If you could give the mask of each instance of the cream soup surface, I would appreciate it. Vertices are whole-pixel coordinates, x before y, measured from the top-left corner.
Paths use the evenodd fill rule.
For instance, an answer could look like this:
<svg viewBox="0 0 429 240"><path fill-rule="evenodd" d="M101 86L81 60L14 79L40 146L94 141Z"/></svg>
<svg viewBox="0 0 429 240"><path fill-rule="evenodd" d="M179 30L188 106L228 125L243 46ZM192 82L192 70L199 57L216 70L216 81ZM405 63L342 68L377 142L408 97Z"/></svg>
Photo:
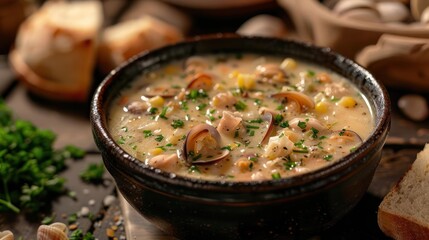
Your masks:
<svg viewBox="0 0 429 240"><path fill-rule="evenodd" d="M115 141L127 152L138 159L154 167L177 175L210 180L247 181L284 178L308 172L329 165L353 151L373 132L374 124L372 113L364 97L350 82L334 72L296 59L250 54L215 54L209 55L193 56L183 60L177 60L143 75L139 77L118 95L110 107L108 119L109 130Z"/></svg>

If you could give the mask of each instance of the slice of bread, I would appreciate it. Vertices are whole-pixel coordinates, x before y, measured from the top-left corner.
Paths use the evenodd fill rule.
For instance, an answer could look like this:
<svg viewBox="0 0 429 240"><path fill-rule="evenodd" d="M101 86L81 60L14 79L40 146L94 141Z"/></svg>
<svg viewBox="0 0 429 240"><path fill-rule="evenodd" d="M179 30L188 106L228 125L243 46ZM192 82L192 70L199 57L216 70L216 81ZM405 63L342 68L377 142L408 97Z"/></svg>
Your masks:
<svg viewBox="0 0 429 240"><path fill-rule="evenodd" d="M179 41L183 39L183 34L176 27L148 15L144 15L139 18L118 23L105 29L102 35L102 41L99 50L99 61L100 69L105 73L107 73L131 57L140 52L161 47L165 45Z"/></svg>
<svg viewBox="0 0 429 240"><path fill-rule="evenodd" d="M410 240L418 240L429 239L429 144L426 144L424 150L417 155L417 158L410 169L396 186L386 195L379 207L378 214L378 224L382 231L387 235L395 239Z"/></svg>
<svg viewBox="0 0 429 240"><path fill-rule="evenodd" d="M61 100L82 101L87 100L89 91L92 81L94 67L96 59L96 52L99 42L99 35L103 20L101 2L91 0L89 1L75 1L71 2L61 1L48 1L22 24L19 30L14 48L10 56L11 65L26 85L35 92L48 97Z"/></svg>

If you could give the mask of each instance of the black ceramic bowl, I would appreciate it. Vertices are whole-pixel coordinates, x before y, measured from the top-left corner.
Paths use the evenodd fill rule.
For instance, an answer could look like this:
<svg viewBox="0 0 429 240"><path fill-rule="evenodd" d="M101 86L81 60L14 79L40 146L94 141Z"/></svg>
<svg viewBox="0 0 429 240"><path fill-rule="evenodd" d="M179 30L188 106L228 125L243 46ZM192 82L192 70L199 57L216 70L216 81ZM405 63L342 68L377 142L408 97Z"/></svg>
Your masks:
<svg viewBox="0 0 429 240"><path fill-rule="evenodd" d="M314 235L333 225L356 205L366 191L381 157L381 153L390 125L390 102L385 88L364 69L352 61L332 52L328 49L291 41L254 37L245 37L217 35L213 37L196 39L170 46L137 56L108 75L98 88L93 99L91 109L91 119L94 138L101 152L106 167L116 181L117 187L130 204L142 215L161 229L181 239L275 239L302 238ZM144 164L121 149L112 138L107 127L108 106L120 90L137 76L174 59L182 59L196 54L215 53L219 52L247 52L292 57L317 64L343 75L359 88L368 99L375 116L375 129L368 139L355 151L334 164L316 171L290 178L257 182L226 182L199 180L174 176Z"/></svg>

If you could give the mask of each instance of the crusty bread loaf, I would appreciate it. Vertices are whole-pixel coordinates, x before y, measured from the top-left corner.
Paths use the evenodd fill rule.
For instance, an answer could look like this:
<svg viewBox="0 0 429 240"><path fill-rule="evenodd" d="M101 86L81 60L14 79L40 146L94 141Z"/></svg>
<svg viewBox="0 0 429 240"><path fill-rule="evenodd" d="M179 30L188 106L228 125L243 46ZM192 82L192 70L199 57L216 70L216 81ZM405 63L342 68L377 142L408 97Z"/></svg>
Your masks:
<svg viewBox="0 0 429 240"><path fill-rule="evenodd" d="M382 231L387 235L395 239L408 240L424 240L429 239L429 144L426 144L424 150L418 154L416 159L411 168L402 179L385 197L379 207L378 214L378 224Z"/></svg>
<svg viewBox="0 0 429 240"><path fill-rule="evenodd" d="M89 89L91 85L96 57L96 52L99 40L99 33L103 22L102 7L100 1L78 1L70 2L62 1L54 2L48 1L22 24L18 33L14 49L10 55L11 65L32 91L51 98L64 100L81 101L87 100Z"/></svg>
<svg viewBox="0 0 429 240"><path fill-rule="evenodd" d="M182 33L175 27L148 15L145 15L139 18L118 23L105 29L103 33L99 51L99 59L100 69L105 73L106 73L113 69L134 55L145 50L149 50L161 47L168 44L176 42L182 39L183 37Z"/></svg>

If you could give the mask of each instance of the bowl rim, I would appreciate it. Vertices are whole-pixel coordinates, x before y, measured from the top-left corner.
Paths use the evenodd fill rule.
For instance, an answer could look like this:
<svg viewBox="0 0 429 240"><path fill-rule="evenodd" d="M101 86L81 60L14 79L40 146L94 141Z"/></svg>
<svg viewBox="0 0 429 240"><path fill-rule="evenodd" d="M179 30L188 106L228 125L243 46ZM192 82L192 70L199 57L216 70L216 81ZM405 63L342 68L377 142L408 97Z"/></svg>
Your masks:
<svg viewBox="0 0 429 240"><path fill-rule="evenodd" d="M237 191L250 193L259 192L266 192L274 190L281 190L286 188L295 189L301 189L300 192L305 191L303 186L311 186L315 188L319 188L335 181L352 171L354 165L365 164L361 160L372 151L371 146L381 144L380 140L386 135L390 127L390 99L386 88L365 69L353 61L333 51L329 48L316 46L312 44L299 41L252 36L241 36L234 34L220 34L197 36L178 43L157 49L140 53L126 61L108 74L96 89L91 102L90 121L95 141L103 155L103 150L118 161L112 167L128 170L127 174L139 181L149 185L153 188L159 187L159 183L178 188L192 190L197 189L218 192L227 192L232 193ZM336 61L340 61L360 72L374 85L375 91L379 94L383 102L383 106L372 106L375 112L380 107L381 115L380 119L375 119L374 130L366 140L354 151L333 164L314 171L286 178L257 181L230 181L224 180L220 181L200 179L181 176L154 168L133 157L124 150L114 141L107 128L107 111L103 110L109 101L108 90L119 74L145 58L149 59L167 49L179 48L191 44L207 41L215 41L221 39L235 41L245 40L252 41L274 41L302 47L309 51L315 51L321 54L333 57ZM166 192L170 188L163 186ZM153 66L150 63L147 67ZM103 161L108 161L103 157Z"/></svg>

